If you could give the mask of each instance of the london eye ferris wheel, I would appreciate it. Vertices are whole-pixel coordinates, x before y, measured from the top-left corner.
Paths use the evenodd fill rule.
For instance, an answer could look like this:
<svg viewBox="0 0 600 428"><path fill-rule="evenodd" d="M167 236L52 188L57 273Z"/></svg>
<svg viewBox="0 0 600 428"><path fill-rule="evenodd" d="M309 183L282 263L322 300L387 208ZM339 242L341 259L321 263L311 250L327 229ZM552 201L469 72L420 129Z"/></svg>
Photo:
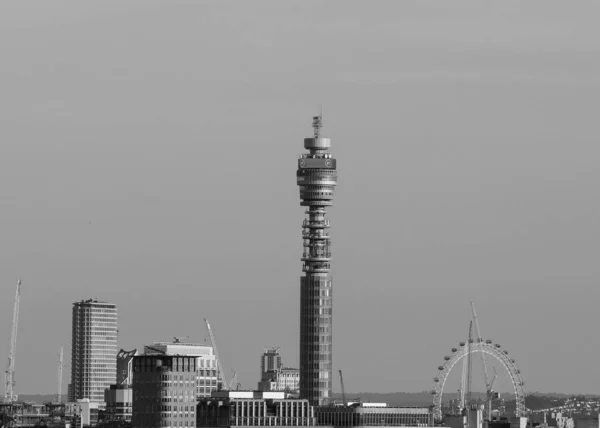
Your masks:
<svg viewBox="0 0 600 428"><path fill-rule="evenodd" d="M438 367L438 372L434 379L435 388L430 392L433 396L434 417L438 420L443 420L442 405L444 387L452 370L460 360L463 367L460 387L458 397L458 408L462 410L470 406L471 374L472 361L478 353L483 365L486 394L484 399L487 410L487 417L491 420L491 406L494 399L498 398L498 394L493 388L498 375L494 367L494 376L489 377L486 358L492 357L501 364L509 376L514 392L516 405L515 410L515 416L522 416L526 413L525 403L524 384L520 371L515 364L515 360L508 356L508 351L502 348L500 344L494 343L490 340L485 340L481 338L476 312L472 301L471 306L473 317L471 324L475 324L476 335L474 338L470 327L469 338L465 341L459 342L457 347L451 348L451 354L444 356L444 363Z"/></svg>

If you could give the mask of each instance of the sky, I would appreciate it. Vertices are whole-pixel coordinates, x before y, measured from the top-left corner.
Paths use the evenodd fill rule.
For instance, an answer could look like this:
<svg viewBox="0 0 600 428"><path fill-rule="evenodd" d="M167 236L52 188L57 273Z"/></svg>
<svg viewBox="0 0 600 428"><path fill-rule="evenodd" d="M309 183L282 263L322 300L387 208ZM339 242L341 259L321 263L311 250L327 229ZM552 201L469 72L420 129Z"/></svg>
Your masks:
<svg viewBox="0 0 600 428"><path fill-rule="evenodd" d="M70 356L72 302L93 297L119 305L119 347L128 350L181 335L202 343L207 338L203 318L211 322L226 372L236 371L243 388L255 388L259 378L259 357L264 347L281 346L285 366L298 366L299 299L302 209L294 174L304 138L312 136L311 119L323 104L325 136L332 138L332 154L338 161L338 188L330 213L334 280L334 372L342 368L347 391L412 392L432 389L437 369L452 347L467 337L471 299L476 304L483 337L501 344L517 362L528 392L598 393L600 266L599 132L600 90L600 6L594 2L511 1L495 2L366 2L268 1L245 2L141 1L63 2L0 2L0 211L3 225L0 246L0 359L7 358L16 278L23 278L16 360L16 393L55 393L59 346ZM500 373L498 390L511 390L507 375ZM64 391L70 378L70 364L65 370ZM474 390L484 390L476 376Z"/></svg>

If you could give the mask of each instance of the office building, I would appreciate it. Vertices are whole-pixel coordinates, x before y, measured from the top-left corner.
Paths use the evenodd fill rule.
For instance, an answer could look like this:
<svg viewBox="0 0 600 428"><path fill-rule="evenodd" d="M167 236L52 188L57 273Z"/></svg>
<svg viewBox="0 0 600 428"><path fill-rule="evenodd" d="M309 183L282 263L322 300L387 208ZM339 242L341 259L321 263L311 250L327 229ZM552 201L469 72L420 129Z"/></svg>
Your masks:
<svg viewBox="0 0 600 428"><path fill-rule="evenodd" d="M258 386L258 391L284 391L298 394L300 374L298 369L283 367L282 358L279 352L280 347L273 347L275 348L265 349L261 356L261 377Z"/></svg>
<svg viewBox="0 0 600 428"><path fill-rule="evenodd" d="M258 391L284 391L293 394L299 393L300 374L299 370L294 368L282 367L282 368L265 372L261 380L258 385Z"/></svg>
<svg viewBox="0 0 600 428"><path fill-rule="evenodd" d="M197 358L188 356L156 355L134 356L133 363L133 405L132 428L184 427L191 428L195 427Z"/></svg>
<svg viewBox="0 0 600 428"><path fill-rule="evenodd" d="M118 332L117 323L117 308L115 304L90 299L88 300L74 303L72 311L72 349L71 372L71 384L69 401L74 402L80 399L89 399L91 403L104 403L104 390L116 382L116 375L117 337Z"/></svg>
<svg viewBox="0 0 600 428"><path fill-rule="evenodd" d="M105 422L131 422L132 414L132 396L133 358L138 354L138 350L126 351L121 349L117 355L117 383L109 387L105 392L104 400L106 404L105 417Z"/></svg>
<svg viewBox="0 0 600 428"><path fill-rule="evenodd" d="M197 427L215 427L254 426L264 427L271 426L316 426L316 420L314 409L307 400L289 399L284 392L230 391L213 392L210 398L202 398L197 405Z"/></svg>
<svg viewBox="0 0 600 428"><path fill-rule="evenodd" d="M329 138L321 137L322 117L318 116L313 118L314 137L304 139L304 146L308 153L302 154L298 160L297 181L300 193L301 205L307 207L306 213L308 218L303 221L302 232L304 251L302 258L304 275L300 282L300 397L308 400L312 405L319 406L330 404L332 397L332 277L330 273L331 251L331 241L327 231L331 224L326 218L326 207L333 205L333 194L337 181L336 161L329 152L331 142Z"/></svg>
<svg viewBox="0 0 600 428"><path fill-rule="evenodd" d="M279 352L280 347L275 347L277 348L265 349L261 357L261 380L267 372L278 370L282 367L282 358Z"/></svg>
<svg viewBox="0 0 600 428"><path fill-rule="evenodd" d="M216 357L211 346L193 343L188 343L182 342L178 337L172 342L156 342L150 345L144 347L144 354L149 355L171 355L192 356L197 358L196 397L206 397L210 396L211 392L218 390L218 385L221 381L219 377Z"/></svg>
<svg viewBox="0 0 600 428"><path fill-rule="evenodd" d="M331 406L321 407L315 410L317 419L318 426L339 427L356 427L391 426L414 427L430 427L434 426L434 421L432 409L425 407L390 407L383 403L354 403L348 406Z"/></svg>

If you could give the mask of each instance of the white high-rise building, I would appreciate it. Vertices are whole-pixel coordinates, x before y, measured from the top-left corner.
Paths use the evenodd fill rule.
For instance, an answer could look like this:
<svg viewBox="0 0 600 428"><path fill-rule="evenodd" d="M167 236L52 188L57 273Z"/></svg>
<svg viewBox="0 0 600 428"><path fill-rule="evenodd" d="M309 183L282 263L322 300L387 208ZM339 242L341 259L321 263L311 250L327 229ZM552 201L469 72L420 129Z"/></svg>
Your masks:
<svg viewBox="0 0 600 428"><path fill-rule="evenodd" d="M144 355L156 355L158 354L167 355L193 356L197 357L197 370L196 393L197 397L209 397L212 391L218 390L218 384L221 380L218 374L218 369L216 357L211 346L194 343L184 343L177 338L172 342L156 342L151 345L144 346Z"/></svg>
<svg viewBox="0 0 600 428"><path fill-rule="evenodd" d="M90 299L88 300L74 303L72 313L72 341L71 380L69 401L74 402L80 399L88 399L92 402L104 403L104 391L112 384L116 383L117 372L116 361L117 353L118 317L117 308L115 304Z"/></svg>

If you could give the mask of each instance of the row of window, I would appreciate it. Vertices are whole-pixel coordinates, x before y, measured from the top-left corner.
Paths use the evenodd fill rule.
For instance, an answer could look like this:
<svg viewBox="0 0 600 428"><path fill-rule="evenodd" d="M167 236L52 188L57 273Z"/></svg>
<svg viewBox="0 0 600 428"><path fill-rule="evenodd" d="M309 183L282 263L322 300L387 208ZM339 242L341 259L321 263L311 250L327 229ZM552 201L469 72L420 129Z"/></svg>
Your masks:
<svg viewBox="0 0 600 428"><path fill-rule="evenodd" d="M195 427L195 421L186 421L188 420L182 421L173 421L169 422L169 421L162 420L161 423L161 427L171 428L184 427Z"/></svg>
<svg viewBox="0 0 600 428"><path fill-rule="evenodd" d="M174 406L168 405L162 405L161 407L161 411L173 411L177 412L177 411L181 412L183 411L187 412L189 411L193 413L195 409L195 406L182 406L172 405Z"/></svg>

